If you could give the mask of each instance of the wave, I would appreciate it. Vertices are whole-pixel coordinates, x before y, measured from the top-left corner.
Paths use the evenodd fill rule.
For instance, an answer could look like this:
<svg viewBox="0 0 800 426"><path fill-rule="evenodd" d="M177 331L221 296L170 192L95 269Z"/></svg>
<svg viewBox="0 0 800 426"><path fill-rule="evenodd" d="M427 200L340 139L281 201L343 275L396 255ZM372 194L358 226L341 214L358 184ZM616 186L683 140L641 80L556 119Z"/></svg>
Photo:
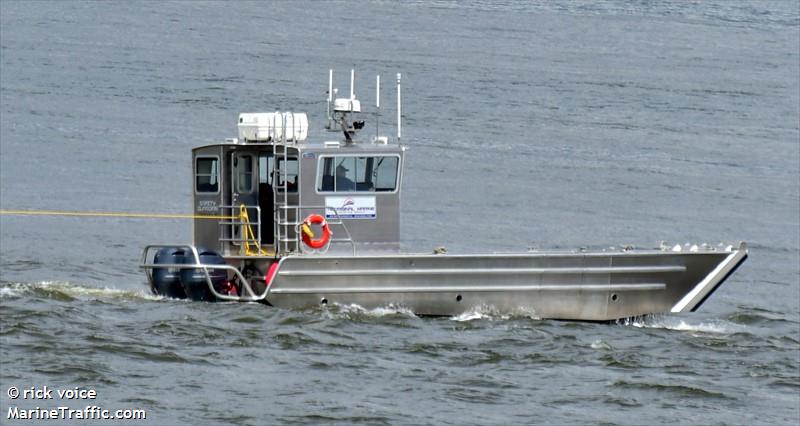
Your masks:
<svg viewBox="0 0 800 426"><path fill-rule="evenodd" d="M471 309L460 314L450 317L450 320L461 322L466 322L478 320L500 320L527 319L540 320L540 318L533 309L518 308L508 312L503 312L492 306L482 305Z"/></svg>
<svg viewBox="0 0 800 426"><path fill-rule="evenodd" d="M154 295L145 289L135 290L127 290L104 287L94 287L63 281L41 281L32 283L13 282L9 283L0 283L0 299L9 299L25 297L36 297L67 301L77 300L98 299L137 300L160 300L164 297Z"/></svg>
<svg viewBox="0 0 800 426"><path fill-rule="evenodd" d="M331 303L320 307L315 307L305 312L321 312L327 319L336 319L357 320L373 318L394 318L398 317L415 318L426 317L426 315L417 315L407 306L392 304L369 309L357 304L347 304ZM453 321L464 322L479 320L489 320L540 319L532 309L516 309L510 312L503 312L491 306L486 305L476 307L457 315L442 317Z"/></svg>
<svg viewBox="0 0 800 426"><path fill-rule="evenodd" d="M784 313L777 312L762 308L754 307L740 307L739 311L725 318L733 323L747 325L760 325L771 326L776 323L783 323L798 324L798 320L787 317Z"/></svg>
<svg viewBox="0 0 800 426"><path fill-rule="evenodd" d="M721 392L709 390L696 385L692 385L684 383L658 383L623 380L617 380L612 385L612 387L631 390L639 392L648 391L664 392L676 394L683 397L692 398L707 398L730 399L735 399Z"/></svg>
<svg viewBox="0 0 800 426"><path fill-rule="evenodd" d="M479 309L474 309L452 317L450 319L454 321L463 322L478 320L490 319L494 318L492 314L493 313L485 312Z"/></svg>
<svg viewBox="0 0 800 426"><path fill-rule="evenodd" d="M391 304L386 306L368 309L356 304L349 304L345 305L334 303L321 308L324 316L330 319L342 319L353 320L365 318L373 318L394 317L398 316L412 318L419 318L408 308Z"/></svg>
<svg viewBox="0 0 800 426"><path fill-rule="evenodd" d="M617 324L642 328L663 329L677 331L684 331L711 334L721 334L726 335L747 332L747 327L743 325L720 319L704 320L700 320L696 322L690 319L669 316L664 314L658 314L620 320L616 321Z"/></svg>

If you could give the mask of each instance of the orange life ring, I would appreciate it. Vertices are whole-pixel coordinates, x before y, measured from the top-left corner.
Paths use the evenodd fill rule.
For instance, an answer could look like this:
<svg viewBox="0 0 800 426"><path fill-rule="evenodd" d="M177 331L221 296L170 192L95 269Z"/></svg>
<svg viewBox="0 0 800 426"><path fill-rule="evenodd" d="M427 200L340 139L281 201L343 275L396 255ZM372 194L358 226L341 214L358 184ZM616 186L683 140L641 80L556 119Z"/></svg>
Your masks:
<svg viewBox="0 0 800 426"><path fill-rule="evenodd" d="M318 214L311 214L306 218L302 224L302 240L307 246L313 249L319 249L325 247L331 239L332 233L327 222L324 217ZM322 229L322 234L321 238L315 239L310 227L312 224L317 225L321 225Z"/></svg>

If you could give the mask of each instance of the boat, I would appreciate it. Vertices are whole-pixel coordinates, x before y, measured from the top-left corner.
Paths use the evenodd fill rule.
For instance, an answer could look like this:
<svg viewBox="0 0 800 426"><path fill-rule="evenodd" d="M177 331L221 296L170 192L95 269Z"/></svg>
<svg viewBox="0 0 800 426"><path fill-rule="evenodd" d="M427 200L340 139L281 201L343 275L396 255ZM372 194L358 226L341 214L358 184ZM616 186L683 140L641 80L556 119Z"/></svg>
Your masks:
<svg viewBox="0 0 800 426"><path fill-rule="evenodd" d="M170 297L206 301L260 302L277 308L300 309L323 305L357 305L366 309L390 306L409 310L417 315L452 316L478 310L523 314L544 319L607 321L659 313L695 311L749 256L745 242L727 245L665 245L649 250L626 248L601 250L527 251L516 253L452 254L441 248L420 253L405 252L400 246L400 205L406 148L402 141L401 110L401 74L396 77L397 109L396 138L385 136L363 137L358 133L364 126L361 104L354 94L354 70L350 73L350 97L338 97L330 70L327 95L327 129L333 137L311 140L307 113L289 112L241 113L238 118L238 137L193 149L193 243L147 245L142 252L140 264L154 293ZM380 117L380 76L376 77L375 119Z"/></svg>

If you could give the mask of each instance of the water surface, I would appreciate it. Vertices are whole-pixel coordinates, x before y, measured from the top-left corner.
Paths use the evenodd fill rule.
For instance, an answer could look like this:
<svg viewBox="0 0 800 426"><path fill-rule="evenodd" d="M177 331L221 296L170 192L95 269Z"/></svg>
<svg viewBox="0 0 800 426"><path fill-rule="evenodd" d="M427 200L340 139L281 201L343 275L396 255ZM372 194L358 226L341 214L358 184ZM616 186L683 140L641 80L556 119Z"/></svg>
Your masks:
<svg viewBox="0 0 800 426"><path fill-rule="evenodd" d="M126 3L0 2L0 204L5 208L183 213L191 209L190 147L235 136L238 112L288 110L309 112L313 137L323 138L327 69L338 69L337 87L347 91L347 70L357 66L357 93L365 106L372 103L374 74L382 73L384 83L404 73L404 142L409 146L402 202L402 243L408 250L425 251L442 244L452 252L518 251L533 248L569 248L748 241L752 256L695 314L656 316L610 324L547 321L488 310L450 318L419 318L396 306L368 312L352 305L292 312L253 304L201 304L149 296L138 263L141 248L148 243L190 241L191 225L184 220L106 219L0 216L0 405L5 425L9 386L91 387L104 408L145 408L151 424L475 424L580 423L793 424L800 420L800 11L795 1L643 2L436 2ZM395 115L391 84L385 83L382 129L390 131Z"/></svg>

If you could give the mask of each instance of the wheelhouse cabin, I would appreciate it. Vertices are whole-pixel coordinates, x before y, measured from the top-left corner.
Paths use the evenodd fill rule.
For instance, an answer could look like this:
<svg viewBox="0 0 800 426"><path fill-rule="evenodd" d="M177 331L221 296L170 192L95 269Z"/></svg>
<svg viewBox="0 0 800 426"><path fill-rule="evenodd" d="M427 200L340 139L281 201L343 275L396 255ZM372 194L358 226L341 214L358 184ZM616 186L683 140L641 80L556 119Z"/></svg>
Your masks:
<svg viewBox="0 0 800 426"><path fill-rule="evenodd" d="M388 137L374 137L369 141L361 141L355 136L365 122L351 119L362 110L353 90L354 74L351 70L350 98L334 98L333 75L329 80L327 129L343 139L314 142L307 141L309 126L305 112L240 113L238 125L239 138L192 149L194 222L193 229L194 245L217 251L227 259L282 256L309 252L343 254L394 252L399 250L399 214L404 148L400 143L400 74L397 80L398 104L397 143L390 143ZM307 243L310 236L324 230L312 228L306 219L314 216L326 226L331 233L323 248L313 249ZM380 94L376 89L376 120L379 116Z"/></svg>

